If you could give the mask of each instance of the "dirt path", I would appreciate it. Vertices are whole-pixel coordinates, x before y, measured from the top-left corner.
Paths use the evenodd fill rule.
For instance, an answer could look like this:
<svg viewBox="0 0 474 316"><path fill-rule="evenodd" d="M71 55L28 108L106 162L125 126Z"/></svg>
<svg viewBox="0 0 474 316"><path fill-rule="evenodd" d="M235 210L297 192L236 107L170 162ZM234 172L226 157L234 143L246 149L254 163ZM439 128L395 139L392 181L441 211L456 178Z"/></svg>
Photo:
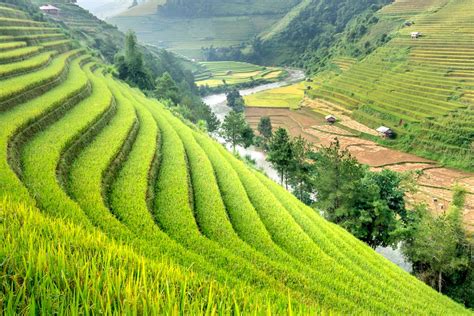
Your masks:
<svg viewBox="0 0 474 316"><path fill-rule="evenodd" d="M329 111L329 106L326 102L305 100L305 105L299 110L293 110L278 108L246 108L246 116L252 128L256 128L261 116L267 116L271 117L274 128L285 127L292 136L302 136L317 146L328 146L337 137L343 148L347 148L360 162L371 166L373 170L380 170L384 168L400 172L407 171L419 171L423 173L418 180L419 190L417 194L408 197L409 201L416 202L425 202L433 211L441 212L447 209L452 197L451 189L456 182L464 187L469 191L464 216L469 229L474 231L474 174L447 168L441 167L433 161L410 154L384 147L372 141L359 138L354 133L361 132L374 134L372 130L350 118L346 112L340 111L334 114L342 121L339 125L329 126L324 119L325 109ZM315 113L314 106L318 106L319 113ZM333 108L331 114L338 110Z"/></svg>

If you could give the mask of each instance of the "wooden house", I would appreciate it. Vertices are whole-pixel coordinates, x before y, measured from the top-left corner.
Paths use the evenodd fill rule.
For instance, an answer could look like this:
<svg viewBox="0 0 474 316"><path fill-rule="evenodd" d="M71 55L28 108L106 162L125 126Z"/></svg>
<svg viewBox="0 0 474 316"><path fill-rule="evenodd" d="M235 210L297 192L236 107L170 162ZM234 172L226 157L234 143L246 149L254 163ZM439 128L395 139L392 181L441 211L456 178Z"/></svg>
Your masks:
<svg viewBox="0 0 474 316"><path fill-rule="evenodd" d="M39 9L44 13L51 15L59 15L60 11L60 9L52 5L48 4L47 5L41 6Z"/></svg>
<svg viewBox="0 0 474 316"><path fill-rule="evenodd" d="M334 124L337 120L337 118L335 116L331 115L327 115L325 118L326 122L331 123L329 124Z"/></svg>
<svg viewBox="0 0 474 316"><path fill-rule="evenodd" d="M384 126L380 126L380 127L376 129L380 136L386 138L391 138L396 134L389 128Z"/></svg>

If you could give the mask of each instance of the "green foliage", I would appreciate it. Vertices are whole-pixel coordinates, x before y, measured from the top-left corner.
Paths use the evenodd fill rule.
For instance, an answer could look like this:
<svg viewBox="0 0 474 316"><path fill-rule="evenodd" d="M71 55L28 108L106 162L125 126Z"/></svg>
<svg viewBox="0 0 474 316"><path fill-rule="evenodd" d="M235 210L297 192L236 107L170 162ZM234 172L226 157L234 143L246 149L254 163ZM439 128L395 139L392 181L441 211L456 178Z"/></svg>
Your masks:
<svg viewBox="0 0 474 316"><path fill-rule="evenodd" d="M168 72L165 72L161 77L157 78L154 93L156 98L161 99L169 99L175 103L179 103L179 94L178 96L179 91L177 86L173 79Z"/></svg>
<svg viewBox="0 0 474 316"><path fill-rule="evenodd" d="M235 111L231 111L225 118L223 123L221 127L221 134L224 139L231 144L234 152L237 145L241 145L246 148L252 145L254 136L253 131L247 123L243 114Z"/></svg>
<svg viewBox="0 0 474 316"><path fill-rule="evenodd" d="M419 218L413 225L413 232L410 239L403 244L402 250L405 256L412 262L415 274L423 281L439 291L450 295L468 306L472 306L472 298L473 288L472 277L473 265L471 255L472 244L468 241L462 218L462 210L464 209L466 192L463 188L455 187L453 194L453 201L449 210L438 215L430 213L424 206L419 206Z"/></svg>
<svg viewBox="0 0 474 316"><path fill-rule="evenodd" d="M149 90L153 89L153 85L151 75L144 66L143 57L142 53L139 51L136 36L131 30L126 35L125 42L126 40L124 55L120 55L116 56L115 61L119 76L119 78L126 81L133 86L137 86L141 89L145 90Z"/></svg>
<svg viewBox="0 0 474 316"><path fill-rule="evenodd" d="M282 128L278 128L275 132L268 146L269 148L267 161L268 160L278 172L280 176L281 185L285 184L285 179L288 186L288 180L290 168L291 161L293 156L291 142L290 137L286 129Z"/></svg>
<svg viewBox="0 0 474 316"><path fill-rule="evenodd" d="M265 138L266 142L267 141L273 136L273 130L271 121L270 117L266 116L262 116L264 117L261 117L258 126L258 130L261 136Z"/></svg>
<svg viewBox="0 0 474 316"><path fill-rule="evenodd" d="M233 89L226 93L227 103L227 105L231 108L236 112L241 113L244 111L245 107L245 102L243 98L240 94L239 90L235 89Z"/></svg>
<svg viewBox="0 0 474 316"><path fill-rule="evenodd" d="M313 183L315 192L317 192L317 201L316 205L322 209L327 219L344 227L355 236L372 247L395 245L401 238L407 223L407 212L405 208L404 198L405 192L401 186L402 179L397 173L387 170L378 173L369 171L366 167L358 163L351 155L347 149L341 150L338 140L328 147L324 147L317 152L315 156Z"/></svg>

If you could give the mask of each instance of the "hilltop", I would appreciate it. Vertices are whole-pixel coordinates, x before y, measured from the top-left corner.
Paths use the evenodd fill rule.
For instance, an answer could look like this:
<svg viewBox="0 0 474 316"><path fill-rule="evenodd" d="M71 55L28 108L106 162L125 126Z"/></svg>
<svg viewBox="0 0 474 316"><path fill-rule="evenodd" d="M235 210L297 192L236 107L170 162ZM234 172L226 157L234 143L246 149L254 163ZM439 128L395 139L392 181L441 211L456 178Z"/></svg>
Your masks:
<svg viewBox="0 0 474 316"><path fill-rule="evenodd" d="M471 314L467 310L409 275L339 227L329 223L263 174L249 167L191 123L176 116L163 104L117 79L110 71L110 67L89 48L71 38L62 23L36 21L21 7L0 3L0 151L0 258L3 280L0 284L0 314L63 314L237 314L246 313L294 314Z"/></svg>

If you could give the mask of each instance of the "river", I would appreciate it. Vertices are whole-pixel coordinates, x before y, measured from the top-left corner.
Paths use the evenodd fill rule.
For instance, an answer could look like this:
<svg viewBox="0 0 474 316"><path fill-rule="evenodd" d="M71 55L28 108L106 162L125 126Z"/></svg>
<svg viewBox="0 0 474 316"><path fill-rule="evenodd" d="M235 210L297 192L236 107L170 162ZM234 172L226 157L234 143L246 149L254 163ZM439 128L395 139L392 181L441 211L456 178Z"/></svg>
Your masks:
<svg viewBox="0 0 474 316"><path fill-rule="evenodd" d="M279 177L277 172L266 159L265 153L259 149L253 146L246 148L239 146L236 149L241 157L248 157L255 161L256 167L266 173L268 177L269 177L279 184ZM304 80L305 76L303 71L295 69L287 69L289 76L284 80L270 84L266 84L247 89L240 90L240 94L243 96L263 91L281 87ZM202 101L207 104L220 121L223 121L225 117L232 109L227 105L226 94L224 93L205 96ZM406 271L411 272L411 266L402 255L398 247L396 250L389 247L379 247L375 250L383 256ZM225 144L225 141L220 137L216 136L216 138L220 143ZM226 143L226 147L231 151L231 146Z"/></svg>

